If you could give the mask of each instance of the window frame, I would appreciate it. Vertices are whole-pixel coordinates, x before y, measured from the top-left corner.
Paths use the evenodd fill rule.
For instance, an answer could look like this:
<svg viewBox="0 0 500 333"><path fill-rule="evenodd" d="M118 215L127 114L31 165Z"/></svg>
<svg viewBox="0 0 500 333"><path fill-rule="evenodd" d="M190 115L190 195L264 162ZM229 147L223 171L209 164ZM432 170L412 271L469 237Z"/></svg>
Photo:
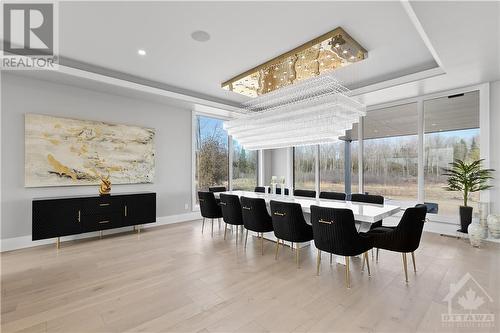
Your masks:
<svg viewBox="0 0 500 333"><path fill-rule="evenodd" d="M232 119L230 118L232 117L193 110L191 112L191 138L192 142L191 153L191 190L192 194L191 203L192 212L200 211L200 207L197 202L196 173L196 142L197 120L198 116L206 117L223 121ZM232 167L233 163L234 149L233 138L231 135L227 135L228 145L228 162L227 166L228 172L228 190L232 190L233 176L233 169ZM260 162L261 150L257 150L256 179L256 184L258 185L260 181L260 170L261 166Z"/></svg>

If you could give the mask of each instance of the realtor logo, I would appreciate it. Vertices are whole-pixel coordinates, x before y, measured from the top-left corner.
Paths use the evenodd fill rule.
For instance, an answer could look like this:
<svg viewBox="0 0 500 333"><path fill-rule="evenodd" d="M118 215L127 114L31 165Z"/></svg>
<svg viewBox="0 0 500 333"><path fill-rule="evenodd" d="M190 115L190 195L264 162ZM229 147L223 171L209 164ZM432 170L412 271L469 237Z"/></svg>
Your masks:
<svg viewBox="0 0 500 333"><path fill-rule="evenodd" d="M450 285L450 290L443 301L448 303L448 313L443 313L441 317L443 325L447 326L464 327L494 327L495 314L488 310L490 304L493 303L493 300L486 291L474 278L470 273L466 273L457 283Z"/></svg>
<svg viewBox="0 0 500 333"><path fill-rule="evenodd" d="M57 44L55 24L56 20L55 13L56 3L3 3L3 44L2 69L54 69L57 64L56 49L57 51Z"/></svg>

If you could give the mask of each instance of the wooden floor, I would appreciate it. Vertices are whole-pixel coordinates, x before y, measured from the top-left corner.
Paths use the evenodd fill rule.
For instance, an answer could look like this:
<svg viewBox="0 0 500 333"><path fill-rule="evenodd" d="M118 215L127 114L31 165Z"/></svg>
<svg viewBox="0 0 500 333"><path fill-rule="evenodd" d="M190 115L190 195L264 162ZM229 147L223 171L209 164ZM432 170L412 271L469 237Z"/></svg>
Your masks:
<svg viewBox="0 0 500 333"><path fill-rule="evenodd" d="M266 240L264 257L260 253L260 243L250 236L246 252L242 242L235 244L235 235L228 232L228 239L223 241L223 230L216 228L213 239L207 227L202 236L200 221L144 229L139 236L133 232L63 243L59 251L52 245L2 253L2 299L1 304L2 332L183 332L328 332L436 332L440 331L499 332L500 248L497 244L489 244L480 249L471 248L467 241L426 233L416 254L418 272L409 271L410 283L405 285L400 254L381 252L379 263L371 262L372 277L361 271L361 260L356 258L351 263L352 289L346 289L344 283L344 266L335 263L330 266L328 257L324 255L319 278L315 273L316 253L314 246L301 249L301 269L296 269L295 258L290 248L283 249L277 262L274 258L274 244ZM452 283L456 282L467 272L471 273L495 301L486 305L488 311L496 314L496 328L444 328L441 321L441 314L447 312L447 304L443 301Z"/></svg>

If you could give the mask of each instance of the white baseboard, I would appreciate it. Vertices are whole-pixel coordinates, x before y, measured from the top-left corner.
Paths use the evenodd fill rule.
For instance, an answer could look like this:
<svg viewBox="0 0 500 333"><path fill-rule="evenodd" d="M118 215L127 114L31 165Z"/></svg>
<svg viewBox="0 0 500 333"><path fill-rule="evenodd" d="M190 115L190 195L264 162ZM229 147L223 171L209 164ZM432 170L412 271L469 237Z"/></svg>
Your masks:
<svg viewBox="0 0 500 333"><path fill-rule="evenodd" d="M33 241L31 235L17 237L4 239L0 240L1 253L2 252L25 248L55 243L54 239L48 239ZM198 219L201 219L200 212L191 212L189 213L158 217L157 216L156 223L145 224L141 228L152 228L164 225L190 221ZM90 232L88 233L61 237L61 242L72 240L95 237L99 236L99 232ZM124 227L103 231L107 234L113 234L131 230L133 227Z"/></svg>

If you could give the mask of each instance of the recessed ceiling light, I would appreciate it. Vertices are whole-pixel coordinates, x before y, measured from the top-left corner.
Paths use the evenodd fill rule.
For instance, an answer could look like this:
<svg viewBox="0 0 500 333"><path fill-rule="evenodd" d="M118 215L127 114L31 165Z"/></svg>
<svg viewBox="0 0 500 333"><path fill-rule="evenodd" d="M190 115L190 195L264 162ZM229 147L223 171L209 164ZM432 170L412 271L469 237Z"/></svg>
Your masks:
<svg viewBox="0 0 500 333"><path fill-rule="evenodd" d="M139 49L137 52L139 55L144 56L146 55L146 51L143 49Z"/></svg>
<svg viewBox="0 0 500 333"><path fill-rule="evenodd" d="M210 38L210 36L208 32L200 30L196 31L194 31L191 35L192 39L196 41L203 42L205 42L209 40Z"/></svg>

